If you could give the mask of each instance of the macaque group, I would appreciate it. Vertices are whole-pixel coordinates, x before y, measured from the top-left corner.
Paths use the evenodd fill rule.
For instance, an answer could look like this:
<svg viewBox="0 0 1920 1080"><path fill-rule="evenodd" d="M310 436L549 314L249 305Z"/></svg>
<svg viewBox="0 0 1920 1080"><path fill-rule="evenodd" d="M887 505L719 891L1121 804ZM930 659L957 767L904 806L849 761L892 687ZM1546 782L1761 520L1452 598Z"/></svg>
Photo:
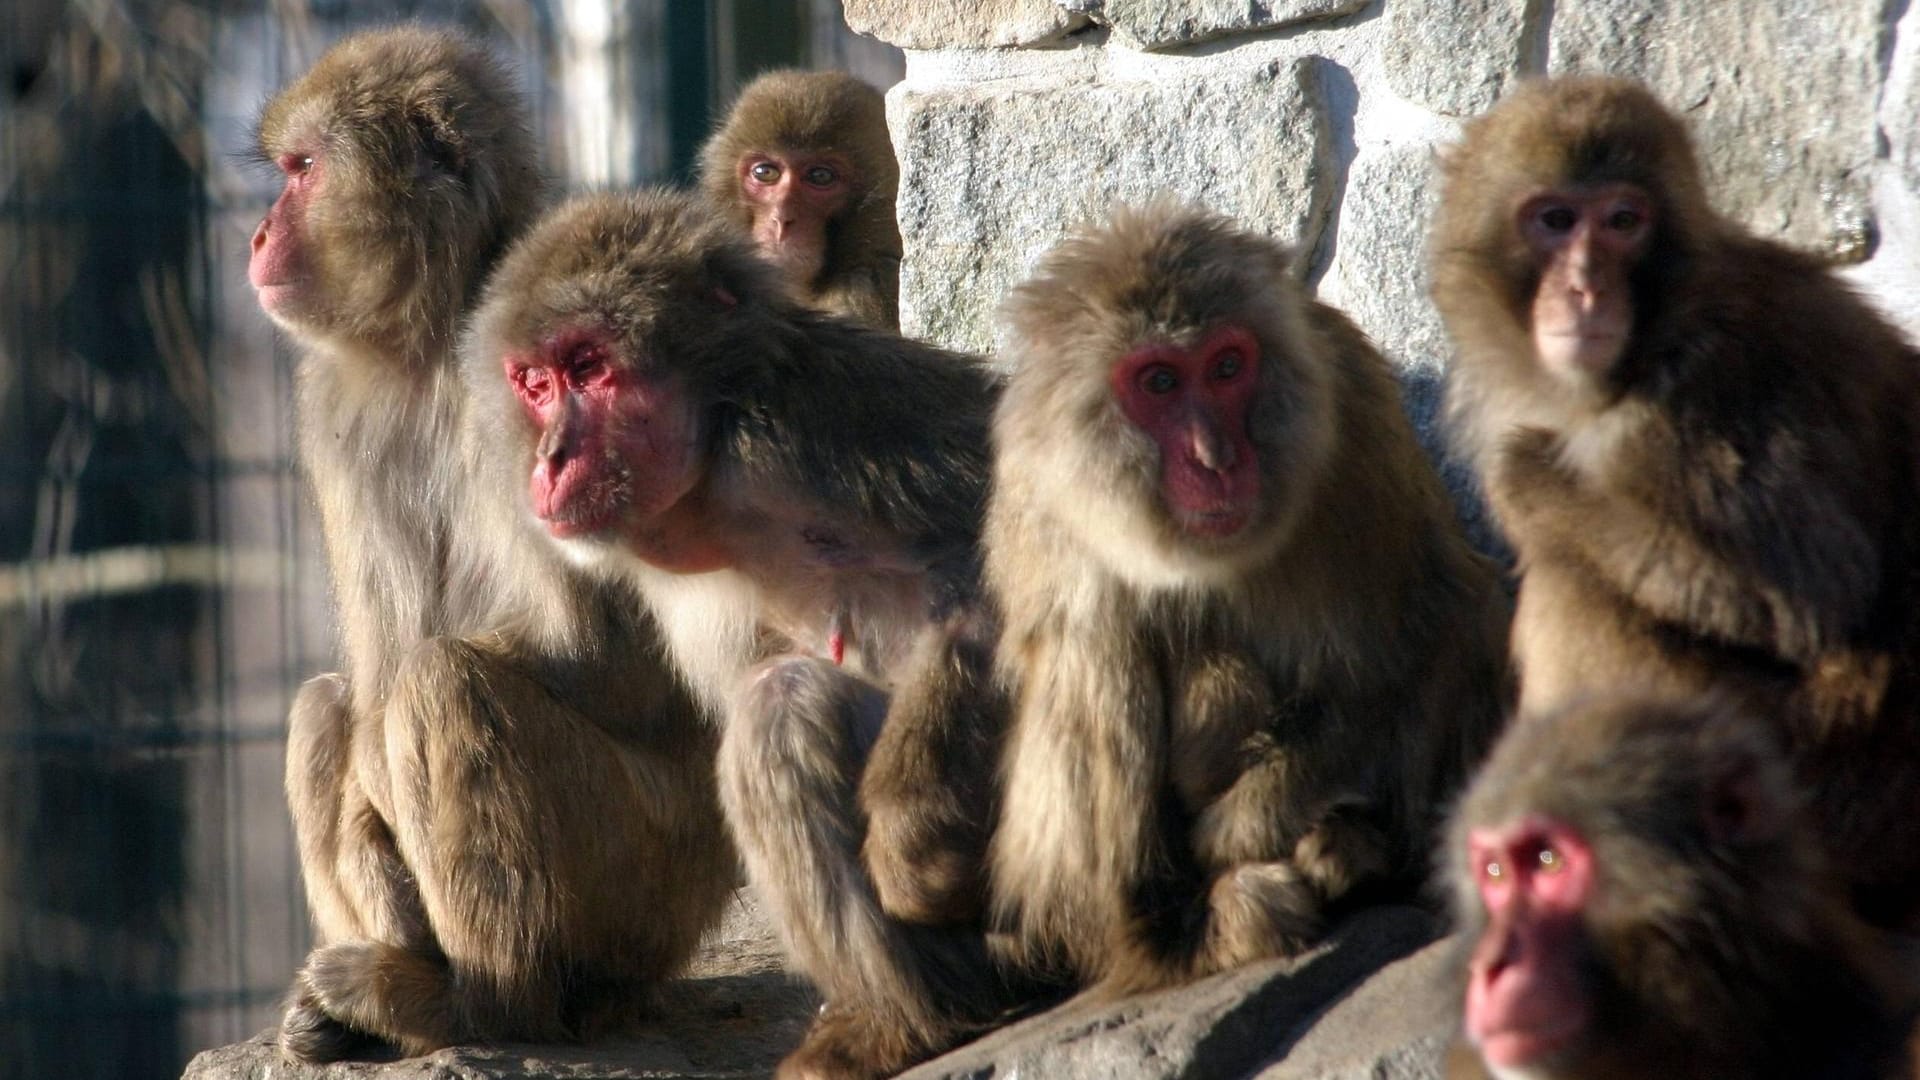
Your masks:
<svg viewBox="0 0 1920 1080"><path fill-rule="evenodd" d="M1920 931L1920 717L1915 673L1920 354L1813 259L1750 235L1712 212L1685 128L1638 84L1588 76L1528 84L1470 126L1451 159L1432 239L1434 298L1460 350L1449 386L1450 417L1519 560L1520 587L1511 640L1523 714L1555 717L1520 722L1466 801L1453 872L1491 917L1469 970L1465 1026L1493 1075L1561 1076L1912 1076L1895 1048L1911 1029L1913 983L1882 996L1874 974L1900 936ZM1647 704L1592 704L1626 691Z"/></svg>
<svg viewBox="0 0 1920 1080"><path fill-rule="evenodd" d="M295 977L279 1036L288 1055L315 1062L483 1040L587 1039L634 1022L714 924L741 868L823 1005L781 1077L885 1077L1063 994L1129 995L1304 951L1360 904L1421 900L1436 862L1462 922L1460 1076L1898 1076L1920 986L1887 958L1920 925L1919 354L1818 265L1714 215L1682 125L1635 84L1578 77L1522 85L1451 152L1432 240L1434 299L1458 347L1448 416L1519 562L1517 611L1495 565L1472 550L1404 411L1392 366L1350 320L1307 293L1284 246L1203 209L1157 200L1072 231L1005 300L994 362L899 335L895 164L880 92L837 73L776 72L749 85L702 153L699 190L598 193L545 208L525 105L486 50L456 34L408 26L349 38L265 108L258 142L284 186L255 234L249 274L263 309L300 348L299 450L320 511L340 626L343 670L305 684L289 717L287 792L319 943Z"/></svg>

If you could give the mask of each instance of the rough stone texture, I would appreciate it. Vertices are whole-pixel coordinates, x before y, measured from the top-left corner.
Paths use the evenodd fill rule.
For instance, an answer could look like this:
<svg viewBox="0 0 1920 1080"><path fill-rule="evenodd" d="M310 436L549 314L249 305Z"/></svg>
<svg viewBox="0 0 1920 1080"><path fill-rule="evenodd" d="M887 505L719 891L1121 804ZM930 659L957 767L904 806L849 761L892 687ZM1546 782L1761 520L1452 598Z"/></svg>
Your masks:
<svg viewBox="0 0 1920 1080"><path fill-rule="evenodd" d="M1095 21L1111 26L1116 42L1138 49L1153 50L1193 44L1229 35L1273 29L1350 14L1365 7L1370 0L1105 0L1104 4L1097 1L1087 6Z"/></svg>
<svg viewBox="0 0 1920 1080"><path fill-rule="evenodd" d="M1528 7L1537 7L1541 0L1394 0L1386 6L1387 31L1382 50L1387 85L1411 101L1450 116L1473 116L1489 108L1521 71L1529 36Z"/></svg>
<svg viewBox="0 0 1920 1080"><path fill-rule="evenodd" d="M1433 371L1442 367L1450 349L1442 322L1428 299L1428 269L1424 239L1425 227L1437 205L1437 162L1433 148L1416 142L1361 152L1350 168L1338 219L1338 241L1331 275L1336 285L1323 291L1324 298L1353 316L1403 371Z"/></svg>
<svg viewBox="0 0 1920 1080"><path fill-rule="evenodd" d="M1200 203L1310 250L1324 221L1331 180L1330 143L1313 60L1298 60L1238 68L1204 68L1185 78L1051 87L984 85L921 92L896 91L888 110L902 167L899 219L907 254L901 276L903 330L950 346L983 350L992 346L992 311L1008 288L1025 276L1034 259L1076 222L1101 218L1112 200L1142 201L1165 191Z"/></svg>
<svg viewBox="0 0 1920 1080"><path fill-rule="evenodd" d="M1089 24L1088 18L1069 4L1042 0L915 0L909 4L893 0L844 0L843 9L847 25L855 31L907 49L931 49L1027 46L1049 43Z"/></svg>
<svg viewBox="0 0 1920 1080"><path fill-rule="evenodd" d="M1550 37L1550 71L1591 71L1639 77L1671 105L1688 114L1714 184L1716 206L1762 233L1853 262L1870 255L1873 235L1870 168L1877 151L1872 103L1879 98L1889 0L1753 0L1741 3L1662 4L1639 0L1560 0L1554 8Z"/></svg>
<svg viewBox="0 0 1920 1080"><path fill-rule="evenodd" d="M1266 1065L1253 1075L1259 1080L1440 1080L1445 1052L1458 1029L1461 989L1449 970L1451 956L1457 945L1450 939L1436 942L1385 967L1335 1002L1289 1045L1279 1045Z"/></svg>
<svg viewBox="0 0 1920 1080"><path fill-rule="evenodd" d="M1001 1030L902 1075L902 1080L985 1080L990 1077L1044 1077L1048 1080L1201 1080L1245 1075L1278 1057L1305 1054L1304 1060L1363 1068L1346 1046L1325 1046L1308 1033L1318 1017L1371 973L1430 942L1437 931L1434 917L1416 908L1394 907L1362 911L1338 927L1327 943L1297 960L1259 964L1183 988L1106 1003L1075 1000L1039 1016ZM1435 1034L1424 1021L1434 1009L1407 1004L1400 1019L1378 1005L1363 1015L1380 1026L1367 1034L1372 1059L1361 1072L1269 1072L1275 1077L1368 1076L1399 1080L1437 1076L1437 1071L1405 1071L1396 1063L1425 1061ZM1380 974L1395 982L1388 995L1396 997L1423 980L1404 977L1396 966ZM1351 1010L1334 1010L1345 1024L1355 1023Z"/></svg>
<svg viewBox="0 0 1920 1080"><path fill-rule="evenodd" d="M530 1080L543 1077L731 1080L765 1076L802 1035L819 1001L810 989L784 972L778 945L757 906L743 889L724 921L705 946L687 977L663 987L656 1016L629 1036L588 1046L537 1046L455 1047L422 1057L383 1063L345 1063L322 1066L293 1065L283 1060L267 1032L250 1041L201 1053L190 1062L182 1080Z"/></svg>

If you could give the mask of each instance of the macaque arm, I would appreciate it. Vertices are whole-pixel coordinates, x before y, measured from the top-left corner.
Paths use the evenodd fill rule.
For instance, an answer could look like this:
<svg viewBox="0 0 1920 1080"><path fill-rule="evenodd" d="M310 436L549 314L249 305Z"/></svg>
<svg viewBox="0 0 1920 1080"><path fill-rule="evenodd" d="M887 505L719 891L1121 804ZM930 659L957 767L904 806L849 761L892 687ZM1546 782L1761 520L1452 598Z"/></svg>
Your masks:
<svg viewBox="0 0 1920 1080"><path fill-rule="evenodd" d="M990 647L944 626L929 628L914 652L861 778L860 801L869 822L862 853L884 910L902 920L936 924L972 922L980 917L986 899L986 847L997 808L995 775L1003 736L1006 702L992 682Z"/></svg>
<svg viewBox="0 0 1920 1080"><path fill-rule="evenodd" d="M969 544L977 533L989 467L985 430L995 394L992 377L974 360L805 312L795 318L814 322L805 344L760 392L769 404L741 418L735 457L749 469L756 490L795 489L839 521L901 538L917 558L932 559Z"/></svg>
<svg viewBox="0 0 1920 1080"><path fill-rule="evenodd" d="M1706 492L1691 482L1680 507L1657 508L1630 493L1608 494L1560 462L1558 444L1547 431L1529 430L1516 434L1502 452L1490 488L1497 509L1524 553L1558 551L1592 567L1624 596L1656 618L1735 645L1760 648L1800 663L1843 645L1867 620L1879 585L1880 565L1875 546L1835 489L1810 474L1791 485L1793 497L1776 500L1738 475ZM1671 477L1635 476L1626 482L1643 489L1673 482ZM1706 463L1672 464L1673 476L1712 468ZM1660 469L1661 454L1640 454L1641 471Z"/></svg>

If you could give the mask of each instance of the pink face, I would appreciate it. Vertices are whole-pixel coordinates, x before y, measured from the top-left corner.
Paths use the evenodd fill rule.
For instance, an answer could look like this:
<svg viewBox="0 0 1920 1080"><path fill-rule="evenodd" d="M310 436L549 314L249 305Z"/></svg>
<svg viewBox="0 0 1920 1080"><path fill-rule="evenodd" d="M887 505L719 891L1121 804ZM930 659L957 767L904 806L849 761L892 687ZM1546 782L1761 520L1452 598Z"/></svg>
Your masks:
<svg viewBox="0 0 1920 1080"><path fill-rule="evenodd" d="M1581 961L1586 942L1583 915L1594 891L1594 855L1584 839L1570 827L1550 819L1530 818L1503 828L1474 830L1469 837L1470 868L1489 922L1471 958L1465 1008L1465 1033L1490 1065L1522 1069L1580 1044L1593 1018Z"/></svg>
<svg viewBox="0 0 1920 1080"><path fill-rule="evenodd" d="M1248 432L1249 411L1259 379L1260 353L1256 338L1242 326L1230 325L1217 328L1193 348L1160 343L1135 349L1114 365L1110 377L1112 390L1125 416L1156 442L1160 452L1160 490L1163 503L1180 527L1191 536L1216 539L1234 536L1250 523L1261 495L1259 462Z"/></svg>
<svg viewBox="0 0 1920 1080"><path fill-rule="evenodd" d="M304 227L312 204L319 196L325 180L325 169L316 149L313 153L294 152L280 155L276 162L284 176L284 188L253 233L248 275L262 309L270 315L289 316L300 314L313 289Z"/></svg>
<svg viewBox="0 0 1920 1080"><path fill-rule="evenodd" d="M816 278L824 266L828 223L845 209L852 195L853 176L849 164L835 155L775 151L747 153L740 161L738 180L752 217L752 235L764 254L782 267L794 281L805 284Z"/></svg>
<svg viewBox="0 0 1920 1080"><path fill-rule="evenodd" d="M577 328L557 334L530 351L508 356L504 370L523 408L540 432L529 484L531 505L552 536L563 538L595 537L645 527L677 504L699 480L699 424L677 380L643 374L626 361L611 335L602 330Z"/></svg>
<svg viewBox="0 0 1920 1080"><path fill-rule="evenodd" d="M1650 244L1654 225L1653 201L1638 186L1620 183L1541 193L1523 202L1517 225L1541 274L1530 316L1534 342L1541 363L1554 373L1586 379L1607 373L1623 351L1634 324L1631 272Z"/></svg>

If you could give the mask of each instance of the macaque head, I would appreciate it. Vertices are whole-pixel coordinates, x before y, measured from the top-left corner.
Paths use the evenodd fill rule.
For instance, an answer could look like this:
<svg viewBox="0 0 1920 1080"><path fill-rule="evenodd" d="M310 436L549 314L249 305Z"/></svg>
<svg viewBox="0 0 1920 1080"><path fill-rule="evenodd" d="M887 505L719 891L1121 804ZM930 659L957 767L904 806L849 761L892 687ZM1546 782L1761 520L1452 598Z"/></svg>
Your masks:
<svg viewBox="0 0 1920 1080"><path fill-rule="evenodd" d="M702 186L716 207L737 207L736 218L748 231L763 254L781 268L784 279L805 292L829 266L841 264L846 253L879 244L898 254L898 239L893 210L898 175L879 90L839 72L776 71L762 76L744 89L723 126L701 152Z"/></svg>
<svg viewBox="0 0 1920 1080"><path fill-rule="evenodd" d="M1639 373L1631 362L1635 344L1660 328L1660 309L1708 218L1697 164L1685 128L1639 84L1621 79L1568 77L1527 83L1466 128L1464 140L1447 158L1444 191L1433 234L1435 297L1470 363L1488 356L1522 369L1513 375L1545 395L1608 403Z"/></svg>
<svg viewBox="0 0 1920 1080"><path fill-rule="evenodd" d="M447 34L403 27L350 37L330 50L308 73L269 102L258 124L258 153L281 175L282 189L253 234L248 275L264 311L289 332L406 354L423 345L420 334L449 334L454 318L478 288L482 269L538 208L540 182L523 104L509 76L480 45Z"/></svg>
<svg viewBox="0 0 1920 1080"><path fill-rule="evenodd" d="M1705 1057L1728 1061L1727 1033L1744 1031L1766 1012L1753 998L1766 993L1769 970L1752 970L1747 950L1772 948L1774 961L1807 947L1809 912L1821 902L1819 861L1797 821L1799 803L1783 753L1761 720L1725 706L1612 699L1516 720L1461 803L1452 826L1446 875L1455 885L1466 979L1463 1035L1493 1075L1556 1078L1697 1074L1680 1064Z"/></svg>
<svg viewBox="0 0 1920 1080"><path fill-rule="evenodd" d="M544 531L579 561L593 563L617 548L664 569L691 573L723 565L723 553L712 548L701 518L713 421L756 352L732 332L751 319L754 301L779 288L736 233L698 202L680 194L644 192L577 199L542 220L510 250L492 279L464 343L464 368L477 403L482 442L497 432L516 489Z"/></svg>
<svg viewBox="0 0 1920 1080"><path fill-rule="evenodd" d="M1299 286L1288 276L1286 250L1208 213L1162 205L1136 210L1120 208L1106 228L1080 230L1052 250L1005 304L1006 355L1015 367L996 422L998 472L1032 493L1116 573L1143 582L1176 587L1225 579L1271 552L1285 538L1314 487L1332 439L1330 375L1317 338L1305 323Z"/></svg>

